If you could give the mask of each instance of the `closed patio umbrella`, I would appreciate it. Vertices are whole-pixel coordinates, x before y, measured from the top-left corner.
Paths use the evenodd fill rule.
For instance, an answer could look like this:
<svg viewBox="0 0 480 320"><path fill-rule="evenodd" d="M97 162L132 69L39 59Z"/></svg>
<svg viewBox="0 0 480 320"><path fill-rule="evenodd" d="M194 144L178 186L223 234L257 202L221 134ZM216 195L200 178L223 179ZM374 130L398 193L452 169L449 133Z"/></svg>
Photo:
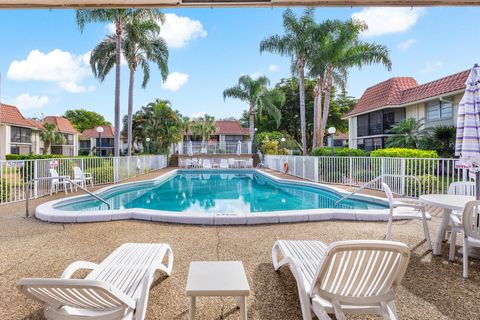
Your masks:
<svg viewBox="0 0 480 320"><path fill-rule="evenodd" d="M242 147L241 142L239 139L238 141L236 153L238 156L241 154L241 145Z"/></svg>
<svg viewBox="0 0 480 320"><path fill-rule="evenodd" d="M477 169L480 164L480 68L476 63L468 77L466 83L465 93L459 105L457 120L457 129L455 155L460 156L463 161L476 163L477 167L475 170L476 192L477 199L480 199L480 171Z"/></svg>
<svg viewBox="0 0 480 320"><path fill-rule="evenodd" d="M190 157L193 156L193 144L191 140L190 140L188 144L188 154Z"/></svg>

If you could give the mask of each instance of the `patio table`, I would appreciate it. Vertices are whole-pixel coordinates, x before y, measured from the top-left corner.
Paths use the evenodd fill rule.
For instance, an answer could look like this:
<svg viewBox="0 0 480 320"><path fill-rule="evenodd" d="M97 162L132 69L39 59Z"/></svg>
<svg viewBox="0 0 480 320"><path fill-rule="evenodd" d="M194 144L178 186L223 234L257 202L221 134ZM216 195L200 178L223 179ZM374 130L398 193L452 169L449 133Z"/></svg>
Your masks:
<svg viewBox="0 0 480 320"><path fill-rule="evenodd" d="M442 219L441 224L437 233L433 249L433 255L441 255L441 244L445 236L448 225L450 221L450 215L453 210L457 211L462 212L467 202L475 200L475 197L471 196L452 195L444 194L432 194L428 195L423 195L418 198L423 203L427 205L431 205L443 209L443 215Z"/></svg>

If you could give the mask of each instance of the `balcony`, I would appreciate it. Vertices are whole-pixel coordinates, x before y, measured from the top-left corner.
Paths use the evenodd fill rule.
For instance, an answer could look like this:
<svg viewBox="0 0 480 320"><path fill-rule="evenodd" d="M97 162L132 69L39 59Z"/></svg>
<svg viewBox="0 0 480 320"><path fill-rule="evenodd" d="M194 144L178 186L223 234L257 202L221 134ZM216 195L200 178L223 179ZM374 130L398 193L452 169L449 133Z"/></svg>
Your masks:
<svg viewBox="0 0 480 320"><path fill-rule="evenodd" d="M197 142L188 142L184 141L179 151L180 154L243 154L251 154L251 149L250 142L240 142L240 144L237 142L211 142L207 143ZM191 150L188 149L191 143Z"/></svg>

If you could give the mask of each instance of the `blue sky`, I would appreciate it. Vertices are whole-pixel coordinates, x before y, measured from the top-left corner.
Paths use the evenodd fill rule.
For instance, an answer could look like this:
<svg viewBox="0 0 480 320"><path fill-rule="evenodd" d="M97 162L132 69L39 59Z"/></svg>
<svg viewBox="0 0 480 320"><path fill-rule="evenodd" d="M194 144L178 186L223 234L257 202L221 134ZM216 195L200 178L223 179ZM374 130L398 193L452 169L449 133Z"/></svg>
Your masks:
<svg viewBox="0 0 480 320"><path fill-rule="evenodd" d="M175 109L188 116L207 113L220 118L232 116L238 117L246 107L243 103L233 100L223 101L222 93L225 88L234 85L241 74L265 75L271 79L272 86L282 78L290 76L290 59L266 53L260 55L258 45L263 38L274 33L282 33L282 8L269 9L176 9L164 10L168 21L162 32L170 47L169 70L171 74L167 83L163 84L158 71L154 71L146 90L140 88L142 73L137 73L134 106L135 110L156 98L169 99ZM75 23L73 10L8 10L0 12L0 72L2 76L1 101L19 106L25 116L58 115L71 108L84 108L102 113L108 120L113 121L114 72L102 83L94 79L87 64L89 51L108 33L109 27L105 24L92 24L81 34ZM412 76L422 83L472 67L474 63L480 63L480 30L478 26L480 7L454 8L318 8L315 15L318 21L329 18L347 19L353 16L366 20L370 28L364 39L386 45L390 49L393 68L391 72L380 66L368 66L360 70L351 70L348 82L349 94L358 98L367 87L393 76ZM127 111L128 69L122 66L122 94L121 99L122 115ZM298 14L303 9L295 9Z"/></svg>

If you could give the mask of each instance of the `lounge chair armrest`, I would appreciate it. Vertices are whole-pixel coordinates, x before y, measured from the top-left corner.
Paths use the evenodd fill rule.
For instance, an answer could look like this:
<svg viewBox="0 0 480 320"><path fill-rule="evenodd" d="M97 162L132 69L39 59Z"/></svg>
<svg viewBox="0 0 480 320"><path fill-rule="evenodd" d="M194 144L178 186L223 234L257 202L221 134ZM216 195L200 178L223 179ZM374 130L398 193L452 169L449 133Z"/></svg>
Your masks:
<svg viewBox="0 0 480 320"><path fill-rule="evenodd" d="M81 269L88 269L92 270L98 267L98 264L86 261L75 261L67 267L64 271L61 276L62 279L68 279L77 271Z"/></svg>
<svg viewBox="0 0 480 320"><path fill-rule="evenodd" d="M451 214L450 217L452 224L452 225L457 226L461 226L462 224L461 219L458 215L454 214Z"/></svg>

